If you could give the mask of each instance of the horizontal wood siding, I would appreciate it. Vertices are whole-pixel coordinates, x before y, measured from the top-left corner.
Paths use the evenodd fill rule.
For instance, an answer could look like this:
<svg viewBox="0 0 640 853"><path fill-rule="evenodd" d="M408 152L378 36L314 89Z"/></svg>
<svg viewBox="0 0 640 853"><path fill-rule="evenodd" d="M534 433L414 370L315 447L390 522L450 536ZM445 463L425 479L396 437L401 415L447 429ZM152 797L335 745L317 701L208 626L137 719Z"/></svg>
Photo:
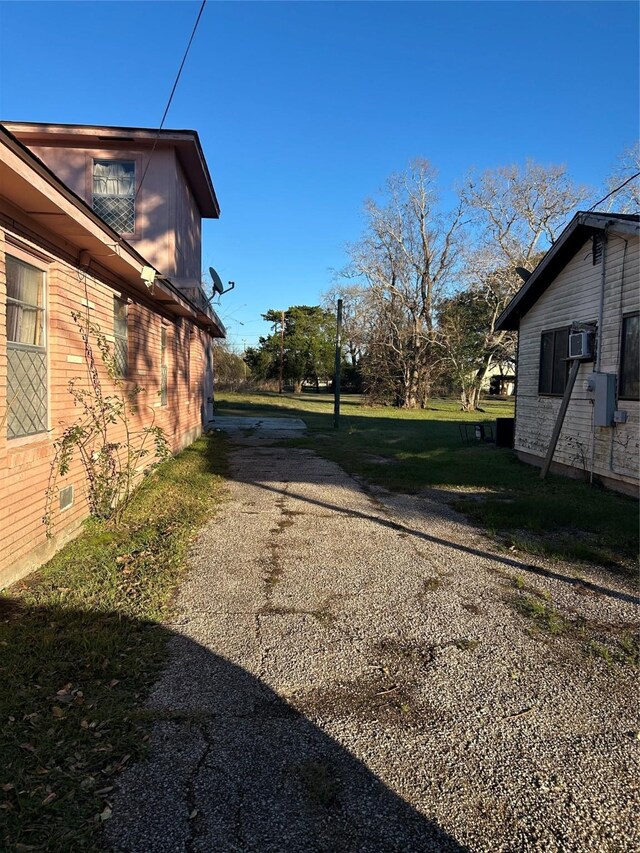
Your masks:
<svg viewBox="0 0 640 853"><path fill-rule="evenodd" d="M6 295L5 256L15 252L5 241L5 232L0 228L0 582L11 574L12 567L29 560L30 553L39 553L46 542L46 532L42 520L45 509L45 496L52 468L54 440L78 416L68 389L69 380L76 380L81 387L88 387L84 347L71 311L84 312L112 342L115 331L113 301L117 291L71 265L56 258L46 265L47 297L47 358L48 362L49 432L20 439L8 440L5 419L7 399ZM129 362L128 387L138 384L143 388L131 424L135 432L155 424L162 428L174 452L188 444L201 432L202 414L206 409L204 385L204 354L208 334L185 320L168 320L139 304L129 303L128 336ZM74 485L74 505L60 512L57 495L53 505L53 533L60 536L88 515L85 476L80 463L76 457L67 476L59 479L58 486ZM167 332L166 360L168 380L167 406L160 405L161 363L161 330L164 326ZM112 387L94 341L93 348L105 393L111 393ZM110 437L113 442L124 442L125 435L122 427L114 427ZM26 250L38 248L21 238ZM145 466L154 460L152 455L141 461Z"/></svg>
<svg viewBox="0 0 640 853"><path fill-rule="evenodd" d="M517 378L517 417L515 437L515 449L544 458L560 404L560 398L538 395L541 332L569 325L574 322L596 322L598 317L601 285L601 266L592 264L591 240L588 240L521 321ZM593 406L583 387L588 374L595 370L594 362L586 362L581 366L553 460L589 473L593 467L594 474L633 483L638 481L640 405L637 401L621 400L616 406L627 412L628 423L611 428L593 427ZM600 371L619 374L622 315L640 308L640 242L636 237L626 240L610 234L607 242L605 292L601 344L602 348Z"/></svg>

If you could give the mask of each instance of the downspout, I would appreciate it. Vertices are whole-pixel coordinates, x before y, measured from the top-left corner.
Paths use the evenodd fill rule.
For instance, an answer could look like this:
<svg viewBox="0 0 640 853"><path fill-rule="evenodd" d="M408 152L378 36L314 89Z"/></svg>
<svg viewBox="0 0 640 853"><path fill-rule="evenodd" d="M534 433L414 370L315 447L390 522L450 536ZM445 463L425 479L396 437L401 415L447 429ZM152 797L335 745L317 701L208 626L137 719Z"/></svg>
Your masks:
<svg viewBox="0 0 640 853"><path fill-rule="evenodd" d="M609 224L608 222L604 228L602 236L601 279L597 326L596 356L595 369L596 374L600 372L601 364L601 358L603 339L603 321L606 273L607 235ZM592 435L590 469L590 483L593 483L595 460L596 431L593 404L592 407L591 427Z"/></svg>
<svg viewBox="0 0 640 853"><path fill-rule="evenodd" d="M600 372L601 361L604 302L605 291L606 269L607 233L609 227L609 223L604 227L602 239L601 278L600 294L597 327L597 342L596 357L595 372Z"/></svg>
<svg viewBox="0 0 640 853"><path fill-rule="evenodd" d="M624 245L620 283L620 293L618 307L618 326L617 345L616 352L618 360L618 374L620 369L622 335L623 317L624 313L623 308L624 293L625 271L628 246L628 240L624 238ZM615 423L611 433L609 461L609 470L613 473L620 473L624 475L625 471L616 471L613 458L614 452L614 440L616 429ZM618 399L616 390L616 403Z"/></svg>

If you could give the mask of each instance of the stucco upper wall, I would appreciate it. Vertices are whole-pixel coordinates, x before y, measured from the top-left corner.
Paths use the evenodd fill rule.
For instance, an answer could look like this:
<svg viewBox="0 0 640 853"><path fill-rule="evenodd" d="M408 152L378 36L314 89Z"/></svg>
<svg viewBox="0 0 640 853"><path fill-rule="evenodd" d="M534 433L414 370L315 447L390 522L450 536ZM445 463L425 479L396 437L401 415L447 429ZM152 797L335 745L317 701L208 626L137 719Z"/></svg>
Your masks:
<svg viewBox="0 0 640 853"><path fill-rule="evenodd" d="M178 160L176 160L176 202L175 257L176 275L180 283L186 279L187 286L196 286L200 283L201 265L201 220L197 204Z"/></svg>
<svg viewBox="0 0 640 853"><path fill-rule="evenodd" d="M94 159L112 159L133 160L136 165L136 184L138 185L146 169L144 181L136 199L135 222L135 232L124 236L159 271L168 276L176 273L173 255L172 219L175 223L175 189L176 177L175 154L170 148L157 148L150 161L150 152L134 148L107 148L44 146L34 146L32 150L60 179L90 205L92 204L92 185L93 163Z"/></svg>
<svg viewBox="0 0 640 853"><path fill-rule="evenodd" d="M541 333L568 326L575 322L594 323L598 320L602 280L600 263L593 265L591 240L589 238L520 321L517 381L515 449L541 458L545 456L560 404L560 397L538 394ZM589 470L606 477L632 482L638 480L638 433L640 405L637 401L617 400L618 408L627 411L627 424L604 428L593 426L593 407L583 386L586 376L595 370L594 362L585 362L580 368L558 444L554 460L570 466ZM601 337L601 372L619 375L622 322L623 315L640 309L640 241L636 236L626 240L610 233L606 251L606 270Z"/></svg>

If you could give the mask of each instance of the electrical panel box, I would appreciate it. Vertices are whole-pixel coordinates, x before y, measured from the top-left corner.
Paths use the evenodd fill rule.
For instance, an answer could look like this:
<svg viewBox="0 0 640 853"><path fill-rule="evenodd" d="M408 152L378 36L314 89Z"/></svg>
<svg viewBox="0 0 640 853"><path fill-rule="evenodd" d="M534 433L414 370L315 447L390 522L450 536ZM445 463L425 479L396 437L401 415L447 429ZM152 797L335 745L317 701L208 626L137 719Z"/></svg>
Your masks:
<svg viewBox="0 0 640 853"><path fill-rule="evenodd" d="M611 427L614 422L614 416L616 409L616 374L592 373L587 378L585 385L588 396L594 403L594 425L600 427Z"/></svg>

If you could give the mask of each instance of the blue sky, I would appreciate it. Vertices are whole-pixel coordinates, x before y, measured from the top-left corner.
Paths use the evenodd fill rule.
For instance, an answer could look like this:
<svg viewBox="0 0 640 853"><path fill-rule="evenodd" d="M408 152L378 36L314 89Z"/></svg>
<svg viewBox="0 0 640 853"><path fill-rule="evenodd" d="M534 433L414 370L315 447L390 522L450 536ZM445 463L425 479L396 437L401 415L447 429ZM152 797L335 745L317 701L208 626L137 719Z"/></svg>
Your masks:
<svg viewBox="0 0 640 853"><path fill-rule="evenodd" d="M332 281L332 270L345 264L344 243L357 239L362 229L362 202L414 156L426 157L439 169L445 200L470 167L482 169L532 158L545 163L567 163L575 180L599 186L621 152L638 137L638 6L631 2L424 2L257 2L214 2L208 2L165 126L198 129L221 204L222 219L204 224L203 268L214 264L224 281L234 279L237 289L223 298L220 310L234 344L251 343L267 328L258 318L266 309L316 303ZM0 2L0 116L5 119L145 126L158 126L200 2L150 2Z"/></svg>

